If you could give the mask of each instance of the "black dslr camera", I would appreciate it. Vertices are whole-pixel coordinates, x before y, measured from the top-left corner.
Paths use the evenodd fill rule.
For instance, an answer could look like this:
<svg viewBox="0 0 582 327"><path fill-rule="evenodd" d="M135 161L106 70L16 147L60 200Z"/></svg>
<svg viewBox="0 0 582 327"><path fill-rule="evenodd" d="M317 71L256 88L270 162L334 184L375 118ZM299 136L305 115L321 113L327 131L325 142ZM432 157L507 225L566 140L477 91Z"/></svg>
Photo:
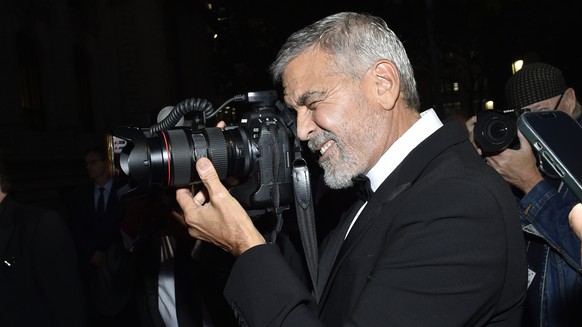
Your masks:
<svg viewBox="0 0 582 327"><path fill-rule="evenodd" d="M477 121L473 130L474 141L480 148L485 156L496 154L508 148L519 149L519 140L517 137L517 119L522 111L510 109L501 111L497 110L488 110L482 111L477 114Z"/></svg>
<svg viewBox="0 0 582 327"><path fill-rule="evenodd" d="M270 211L271 208L288 207L293 200L292 163L293 133L288 126L292 125L287 121L292 116L281 114L285 107L278 103L276 91L261 91L235 96L215 110L207 100L195 99L188 99L173 107L172 111L161 121L150 128L128 127L118 127L110 129L107 134L108 154L108 167L113 176L125 178L128 182L122 195L146 196L154 185L163 188L188 186L200 182L195 167L195 162L202 157L210 158L222 182L233 178L238 182L233 186L229 186L229 191L247 211ZM197 128L232 101L239 101L249 104L252 110L244 113L239 125L228 126L223 129L215 127ZM175 126L188 112L196 112L196 117L192 123L193 127Z"/></svg>

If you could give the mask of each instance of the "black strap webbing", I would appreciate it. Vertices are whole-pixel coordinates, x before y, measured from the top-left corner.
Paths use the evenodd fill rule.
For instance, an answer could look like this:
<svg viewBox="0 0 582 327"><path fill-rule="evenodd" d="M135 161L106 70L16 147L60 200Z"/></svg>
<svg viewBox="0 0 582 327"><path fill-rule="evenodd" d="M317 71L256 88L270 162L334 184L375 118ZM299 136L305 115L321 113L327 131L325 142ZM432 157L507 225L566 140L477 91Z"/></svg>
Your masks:
<svg viewBox="0 0 582 327"><path fill-rule="evenodd" d="M312 283L314 296L317 297L318 252L318 246L315 222L309 171L306 163L301 154L301 144L296 132L296 121L289 111L288 107L283 104L278 100L276 105L281 114L283 121L290 131L292 131L294 136L294 147L295 159L293 163L293 178L297 220L300 236L304 251L305 257Z"/></svg>

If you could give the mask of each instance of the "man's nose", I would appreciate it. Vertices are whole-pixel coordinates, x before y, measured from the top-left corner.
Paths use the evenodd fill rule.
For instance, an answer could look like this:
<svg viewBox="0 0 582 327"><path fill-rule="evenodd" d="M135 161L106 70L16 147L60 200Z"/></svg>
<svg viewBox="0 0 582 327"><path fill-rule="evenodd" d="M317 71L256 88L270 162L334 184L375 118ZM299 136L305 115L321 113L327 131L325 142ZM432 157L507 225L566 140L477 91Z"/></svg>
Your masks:
<svg viewBox="0 0 582 327"><path fill-rule="evenodd" d="M309 139L316 128L316 125L313 120L311 116L311 111L303 109L304 110L298 110L297 115L297 133L300 140L305 141L309 140Z"/></svg>

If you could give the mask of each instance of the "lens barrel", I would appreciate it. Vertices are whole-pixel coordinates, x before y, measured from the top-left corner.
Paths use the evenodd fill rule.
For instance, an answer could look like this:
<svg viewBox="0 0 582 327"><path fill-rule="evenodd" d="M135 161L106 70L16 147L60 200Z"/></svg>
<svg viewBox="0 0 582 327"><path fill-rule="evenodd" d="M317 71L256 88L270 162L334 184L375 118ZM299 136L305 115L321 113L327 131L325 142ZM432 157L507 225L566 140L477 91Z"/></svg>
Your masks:
<svg viewBox="0 0 582 327"><path fill-rule="evenodd" d="M491 154L501 152L515 142L517 135L517 131L516 120L502 112L491 110L481 111L477 116L477 121L473 130L474 139L477 144L485 154Z"/></svg>
<svg viewBox="0 0 582 327"><path fill-rule="evenodd" d="M180 187L201 181L195 170L195 162L202 157L209 158L217 171L219 178L223 179L229 176L238 177L246 177L252 170L252 163L254 159L254 153L245 131L239 128L226 130L219 128L207 128L195 131L188 128L179 128L157 132L150 136L146 129L128 127L111 129L107 134L108 150L108 168L114 177L126 177L148 189L153 185L165 187Z"/></svg>

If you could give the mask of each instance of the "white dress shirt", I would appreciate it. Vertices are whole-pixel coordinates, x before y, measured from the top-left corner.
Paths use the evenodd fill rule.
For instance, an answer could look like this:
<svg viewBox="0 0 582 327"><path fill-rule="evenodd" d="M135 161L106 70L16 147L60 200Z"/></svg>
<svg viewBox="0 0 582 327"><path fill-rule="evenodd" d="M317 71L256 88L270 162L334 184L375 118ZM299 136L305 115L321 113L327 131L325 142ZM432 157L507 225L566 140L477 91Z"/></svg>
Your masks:
<svg viewBox="0 0 582 327"><path fill-rule="evenodd" d="M405 158L414 148L444 125L433 109L429 109L421 113L421 118L415 123L384 153L380 159L366 175L370 180L370 185L374 193L384 181ZM346 238L353 225L360 214L367 204L367 201L359 210L353 220L346 234Z"/></svg>

